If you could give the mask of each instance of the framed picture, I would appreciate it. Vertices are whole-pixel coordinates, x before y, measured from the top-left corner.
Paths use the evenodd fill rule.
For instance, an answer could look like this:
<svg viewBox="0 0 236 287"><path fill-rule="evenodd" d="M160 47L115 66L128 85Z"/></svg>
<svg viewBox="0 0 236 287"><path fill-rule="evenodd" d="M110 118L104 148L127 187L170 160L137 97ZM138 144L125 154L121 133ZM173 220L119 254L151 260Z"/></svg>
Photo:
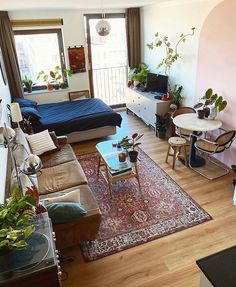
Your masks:
<svg viewBox="0 0 236 287"><path fill-rule="evenodd" d="M4 64L2 52L1 47L0 50L0 69L3 81L6 86L7 82L7 78L6 75L5 66Z"/></svg>
<svg viewBox="0 0 236 287"><path fill-rule="evenodd" d="M77 47L76 46L73 48L69 47L68 50L68 54L69 58L70 68L73 72L74 73L84 72L86 71L85 62L85 55L84 48L83 46Z"/></svg>
<svg viewBox="0 0 236 287"><path fill-rule="evenodd" d="M89 91L87 90L83 90L79 91L69 92L69 97L70 101L79 100L81 99L90 98Z"/></svg>

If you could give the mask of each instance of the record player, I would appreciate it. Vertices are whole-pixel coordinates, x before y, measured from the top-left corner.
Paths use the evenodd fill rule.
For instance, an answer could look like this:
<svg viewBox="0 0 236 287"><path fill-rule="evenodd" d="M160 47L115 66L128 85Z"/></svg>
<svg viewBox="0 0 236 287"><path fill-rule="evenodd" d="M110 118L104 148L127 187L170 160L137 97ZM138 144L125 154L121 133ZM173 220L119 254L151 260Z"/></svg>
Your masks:
<svg viewBox="0 0 236 287"><path fill-rule="evenodd" d="M9 253L4 256L0 256L0 286L27 286L27 278L37 277L39 273L46 272L51 270L55 270L56 275L58 275L58 257L57 253L55 249L54 239L54 235L52 231L51 221L48 217L47 213L43 213L38 215L36 219L33 223L36 229L34 233L28 238L28 243L27 247L21 250L13 250ZM59 282L54 286L60 286ZM36 287L38 283L34 283L34 287ZM41 282L41 286L47 286L44 284L42 285L42 280ZM23 285L18 282L24 282Z"/></svg>

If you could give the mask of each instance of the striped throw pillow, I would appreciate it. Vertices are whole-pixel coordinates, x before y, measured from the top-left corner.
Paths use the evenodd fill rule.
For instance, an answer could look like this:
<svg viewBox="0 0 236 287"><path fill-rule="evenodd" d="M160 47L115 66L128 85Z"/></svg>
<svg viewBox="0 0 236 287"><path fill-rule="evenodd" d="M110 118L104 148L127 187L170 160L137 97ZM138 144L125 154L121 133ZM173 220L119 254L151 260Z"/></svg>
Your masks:
<svg viewBox="0 0 236 287"><path fill-rule="evenodd" d="M33 154L40 155L46 152L53 150L57 148L54 143L49 134L48 130L44 130L46 131L41 132L31 135L27 135L26 137L28 141L31 148Z"/></svg>

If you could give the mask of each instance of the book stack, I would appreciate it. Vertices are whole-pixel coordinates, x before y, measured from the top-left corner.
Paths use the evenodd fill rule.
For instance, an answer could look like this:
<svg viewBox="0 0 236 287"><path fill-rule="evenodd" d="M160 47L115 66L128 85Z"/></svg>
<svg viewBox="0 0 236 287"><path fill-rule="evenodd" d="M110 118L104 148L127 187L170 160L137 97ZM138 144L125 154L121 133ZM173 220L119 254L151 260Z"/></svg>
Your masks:
<svg viewBox="0 0 236 287"><path fill-rule="evenodd" d="M127 162L119 162L118 155L117 153L112 153L114 154L107 155L106 158L106 162L108 166L108 170L109 174L113 177L114 176L118 176L122 175L129 174L132 172L132 168L130 162L126 161Z"/></svg>

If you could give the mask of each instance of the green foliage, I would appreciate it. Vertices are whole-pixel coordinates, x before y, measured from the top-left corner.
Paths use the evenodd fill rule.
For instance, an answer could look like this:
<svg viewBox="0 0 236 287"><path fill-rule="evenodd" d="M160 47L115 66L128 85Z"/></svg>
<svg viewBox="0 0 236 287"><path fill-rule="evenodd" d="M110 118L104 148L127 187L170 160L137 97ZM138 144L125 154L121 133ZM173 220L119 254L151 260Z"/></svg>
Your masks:
<svg viewBox="0 0 236 287"><path fill-rule="evenodd" d="M30 92L32 91L32 86L34 85L32 80L26 75L25 74L22 80L23 85L29 93Z"/></svg>
<svg viewBox="0 0 236 287"><path fill-rule="evenodd" d="M182 100L183 100L182 92L183 90L183 86L181 86L175 85L173 89L171 89L169 93L170 95L170 99L172 104L173 103L179 106L180 105Z"/></svg>
<svg viewBox="0 0 236 287"><path fill-rule="evenodd" d="M130 79L133 81L137 81L141 83L145 83L146 81L147 75L149 71L148 67L149 66L144 63L141 63L138 68L130 69L129 74Z"/></svg>
<svg viewBox="0 0 236 287"><path fill-rule="evenodd" d="M49 72L49 74L45 74L47 73L43 70L38 73L37 80L41 78L42 78L43 81L47 83L52 83L57 84L61 83L63 79L62 74L64 73L69 76L69 77L73 75L73 74L72 70L65 68L63 70L57 65L54 69Z"/></svg>
<svg viewBox="0 0 236 287"><path fill-rule="evenodd" d="M120 140L120 145L125 149L127 150L131 148L134 150L135 147L141 144L140 142L136 142L145 134L142 134L134 133L131 137L130 139L128 136L123 137L121 141Z"/></svg>
<svg viewBox="0 0 236 287"><path fill-rule="evenodd" d="M5 249L22 248L28 245L27 244L26 239L34 232L35 228L33 225L29 225L29 221L35 216L35 212L32 210L32 206L36 206L35 200L31 196L27 195L21 197L20 193L18 188L14 188L11 193L11 197L7 200L6 204L0 205L0 250Z"/></svg>
<svg viewBox="0 0 236 287"><path fill-rule="evenodd" d="M231 165L231 167L234 173L236 174L236 165L234 164L235 165Z"/></svg>
<svg viewBox="0 0 236 287"><path fill-rule="evenodd" d="M162 38L160 37L158 31L155 35L155 41L147 44L146 46L150 49L153 50L154 48L158 48L162 46L164 46L166 54L166 55L157 66L157 68L165 67L165 73L170 72L170 70L174 63L180 58L181 58L181 54L178 52L178 48L180 43L185 43L188 36L193 36L195 31L195 27L191 29L192 31L191 33L185 34L182 33L179 37L179 39L175 45L170 42L168 37L166 35Z"/></svg>
<svg viewBox="0 0 236 287"><path fill-rule="evenodd" d="M217 109L220 113L222 111L226 108L227 104L227 101L223 99L223 97L213 93L213 89L211 88L209 88L205 93L205 95L201 98L202 102L197 103L194 107L195 109L202 108L200 107L206 108L206 107L214 104Z"/></svg>

